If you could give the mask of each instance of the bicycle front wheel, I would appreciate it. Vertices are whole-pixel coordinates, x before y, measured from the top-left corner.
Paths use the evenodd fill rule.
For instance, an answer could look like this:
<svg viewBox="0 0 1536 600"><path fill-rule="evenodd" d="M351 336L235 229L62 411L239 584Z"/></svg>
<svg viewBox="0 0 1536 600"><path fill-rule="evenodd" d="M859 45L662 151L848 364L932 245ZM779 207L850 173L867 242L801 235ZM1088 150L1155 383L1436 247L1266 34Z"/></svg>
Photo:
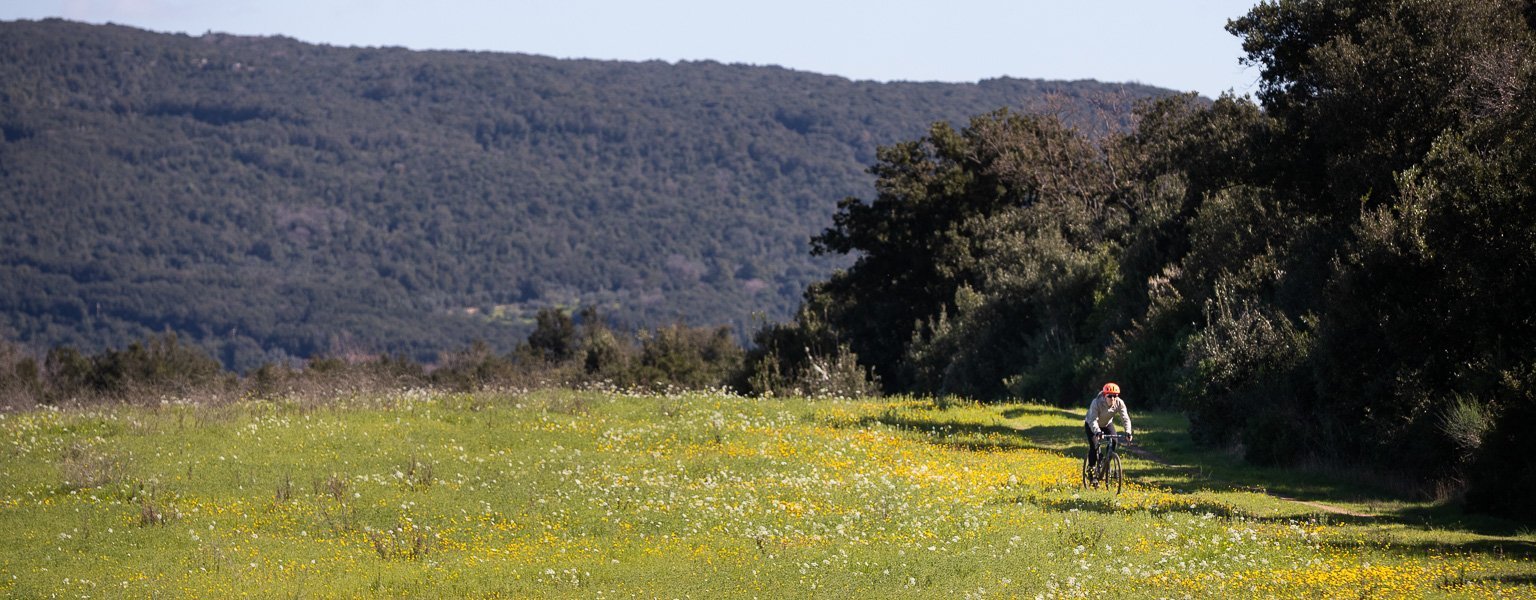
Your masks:
<svg viewBox="0 0 1536 600"><path fill-rule="evenodd" d="M1112 487L1116 494L1120 493L1123 483L1123 475L1120 457L1116 453L1112 458L1110 466L1109 479L1106 483L1106 488Z"/></svg>
<svg viewBox="0 0 1536 600"><path fill-rule="evenodd" d="M1089 455L1085 454L1082 463L1082 478L1081 487L1085 489L1091 488L1093 484L1089 461Z"/></svg>

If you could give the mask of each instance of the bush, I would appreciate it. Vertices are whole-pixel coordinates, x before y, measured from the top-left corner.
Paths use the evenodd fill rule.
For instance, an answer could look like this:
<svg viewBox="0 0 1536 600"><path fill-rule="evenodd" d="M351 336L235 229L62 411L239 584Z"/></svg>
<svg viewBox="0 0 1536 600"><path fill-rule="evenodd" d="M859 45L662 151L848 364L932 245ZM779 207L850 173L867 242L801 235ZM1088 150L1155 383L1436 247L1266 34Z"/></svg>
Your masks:
<svg viewBox="0 0 1536 600"><path fill-rule="evenodd" d="M680 323L660 328L642 338L639 359L633 372L640 384L655 388L671 386L689 389L701 389L724 385L742 367L743 351L735 340L729 327L707 328L694 328Z"/></svg>
<svg viewBox="0 0 1536 600"><path fill-rule="evenodd" d="M623 381L632 367L636 351L630 341L615 334L595 308L590 306L583 309L580 315L581 366L588 380L615 382Z"/></svg>
<svg viewBox="0 0 1536 600"><path fill-rule="evenodd" d="M754 346L745 354L743 367L732 385L741 393L758 396L825 396L858 397L879 394L879 382L870 369L862 365L848 344L839 341L834 331L818 310L802 306L791 322L766 324L753 335Z"/></svg>
<svg viewBox="0 0 1536 600"><path fill-rule="evenodd" d="M162 336L153 336L142 342L137 342L124 349L110 349L92 356L86 356L67 346L56 347L48 353L44 366L48 388L43 392L47 403L85 396L123 399L138 394L203 391L224 391L234 389L238 380L234 375L225 371L220 363L197 347L181 344L175 333L167 333Z"/></svg>
<svg viewBox="0 0 1536 600"><path fill-rule="evenodd" d="M1195 332L1193 323L1200 315L1175 287L1182 273L1177 266L1170 266L1147 282L1148 306L1144 315L1130 323L1129 327L1113 335L1104 357L1104 372L1115 374L1116 380L1129 390L1135 390L1134 396L1140 408L1165 408L1178 406L1184 388L1192 376L1186 358L1190 341Z"/></svg>
<svg viewBox="0 0 1536 600"><path fill-rule="evenodd" d="M590 332L585 343L582 364L584 372L591 378L615 380L623 378L630 367L633 352L632 348L607 328Z"/></svg>
<svg viewBox="0 0 1536 600"><path fill-rule="evenodd" d="M1047 351L1036 355L1037 361L1019 374L1005 380L1006 387L1015 397L1034 400L1041 400L1059 406L1086 406L1085 400L1091 399L1093 393L1086 391L1092 389L1092 382L1101 371L1098 367L1098 359L1092 355L1073 352L1071 348L1055 351Z"/></svg>
<svg viewBox="0 0 1536 600"><path fill-rule="evenodd" d="M1494 423L1493 415L1487 406L1473 398L1462 396L1458 396L1442 409L1439 425L1441 432L1449 439L1456 449L1458 464L1467 464L1476 456Z"/></svg>
<svg viewBox="0 0 1536 600"><path fill-rule="evenodd" d="M431 373L430 380L436 385L466 391L475 390L512 380L516 371L516 365L511 359L498 355L483 340L477 340L464 350L449 353L443 357L441 365Z"/></svg>
<svg viewBox="0 0 1536 600"><path fill-rule="evenodd" d="M832 355L819 355L807 350L803 351L804 361L799 368L788 368L782 363L779 353L765 353L755 366L752 375L748 377L746 389L753 395L766 396L838 397L851 398L879 395L879 384L870 369L859 364L857 357L846 344L840 344Z"/></svg>
<svg viewBox="0 0 1536 600"><path fill-rule="evenodd" d="M354 356L348 357L324 356L312 358L301 367L284 364L265 364L253 370L245 376L244 385L247 393L261 398L275 398L299 396L325 398L341 394L388 390L428 384L432 379L426 374L426 367L403 355L386 355L374 357ZM452 382L445 382L445 387L455 387Z"/></svg>
<svg viewBox="0 0 1536 600"><path fill-rule="evenodd" d="M7 406L29 406L41 403L44 399L40 368L37 359L18 346L7 341L0 340L0 408Z"/></svg>
<svg viewBox="0 0 1536 600"><path fill-rule="evenodd" d="M1288 427L1283 406L1260 420L1252 405L1287 404L1298 409L1304 406L1304 388L1293 383L1310 350L1310 336L1277 309L1239 290L1237 285L1225 279L1218 284L1213 298L1206 303L1205 328L1191 338L1187 365L1195 375L1186 387L1184 407L1190 416L1192 436L1201 443L1216 445L1237 441L1242 433L1250 456L1271 463L1294 459L1312 450L1301 445L1294 432L1272 430L1276 427Z"/></svg>
<svg viewBox="0 0 1536 600"><path fill-rule="evenodd" d="M543 308L537 312L535 330L530 334L522 351L529 356L552 363L566 362L576 355L580 343L575 322L565 310L554 308Z"/></svg>
<svg viewBox="0 0 1536 600"><path fill-rule="evenodd" d="M1536 377L1536 365L1531 365L1512 387L1516 392L1512 403L1497 415L1496 423L1481 440L1476 457L1469 471L1466 507L1469 511L1490 514L1528 523L1536 523L1536 512L1531 512L1531 499L1536 497L1536 461L1531 460L1529 454L1529 424L1536 421Z"/></svg>

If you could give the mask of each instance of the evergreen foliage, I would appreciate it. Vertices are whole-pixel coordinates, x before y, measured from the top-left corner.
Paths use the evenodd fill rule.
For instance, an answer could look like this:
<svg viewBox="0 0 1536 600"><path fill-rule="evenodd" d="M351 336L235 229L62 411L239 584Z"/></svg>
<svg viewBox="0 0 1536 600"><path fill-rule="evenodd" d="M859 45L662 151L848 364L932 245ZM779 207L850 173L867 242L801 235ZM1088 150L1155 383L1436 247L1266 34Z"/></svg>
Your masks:
<svg viewBox="0 0 1536 600"><path fill-rule="evenodd" d="M1098 136L1037 115L989 114L958 130L941 122L918 140L885 147L878 155L874 200L845 199L815 250L854 257L851 267L812 287L805 302L829 308L825 347L844 342L880 375L887 390L984 398L1016 396L1078 406L1106 379L1121 383L1136 406L1179 406L1187 411L1197 440L1236 447L1256 463L1338 462L1395 473L1427 493L1467 484L1471 507L1524 518L1499 498L1530 496L1533 469L1512 440L1530 409L1536 308L1522 284L1536 268L1535 146L1536 26L1527 3L1508 0L1280 1L1263 3L1229 25L1263 78L1257 100L1225 97L1207 105L1181 96L1143 103L1132 129ZM802 310L799 329L815 325Z"/></svg>
<svg viewBox="0 0 1536 600"><path fill-rule="evenodd" d="M827 319L826 297L808 296L808 301L800 309L794 319L786 323L769 323L760 328L753 337L753 347L746 352L742 373L733 384L739 391L759 396L858 397L879 393L878 379L869 368L863 365L847 343L839 340L836 332Z"/></svg>
<svg viewBox="0 0 1536 600"><path fill-rule="evenodd" d="M1027 109L1053 104L1083 120L1099 105L1122 118L1130 101L1161 91L1145 86L1001 79L972 84L858 82L777 68L692 62L674 64L560 60L528 55L315 46L283 38L172 35L52 20L0 23L0 334L38 349L64 344L96 353L170 329L236 370L327 355L402 354L430 363L478 338L504 354L536 327L541 311L593 304L636 329L682 322L731 326L744 335L754 314L788 319L801 292L840 263L806 253L808 238L826 226L835 199L867 190L874 148L916 135L926 123L962 119L1005 106Z"/></svg>

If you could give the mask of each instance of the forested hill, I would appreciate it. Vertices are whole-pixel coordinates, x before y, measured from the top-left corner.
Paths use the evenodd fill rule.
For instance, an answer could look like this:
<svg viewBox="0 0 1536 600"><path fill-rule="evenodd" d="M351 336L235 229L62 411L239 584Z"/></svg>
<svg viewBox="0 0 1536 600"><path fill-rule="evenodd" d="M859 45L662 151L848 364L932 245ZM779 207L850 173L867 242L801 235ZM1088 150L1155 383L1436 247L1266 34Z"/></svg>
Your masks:
<svg viewBox="0 0 1536 600"><path fill-rule="evenodd" d="M520 339L538 307L592 304L627 327L678 321L752 328L753 318L782 319L796 306L807 283L826 278L835 264L808 255L808 239L828 226L840 198L871 193L876 147L920 136L937 120L957 122L1004 107L1062 111L1084 127L1120 127L1131 101L1167 91L1139 85L1002 79L970 84L860 82L780 68L697 62L675 64L564 60L517 54L328 47L279 38L174 35L54 20L0 23L0 335L39 349L61 344L100 349L171 329L236 367L331 352L401 352L424 359L480 337L503 349Z"/></svg>

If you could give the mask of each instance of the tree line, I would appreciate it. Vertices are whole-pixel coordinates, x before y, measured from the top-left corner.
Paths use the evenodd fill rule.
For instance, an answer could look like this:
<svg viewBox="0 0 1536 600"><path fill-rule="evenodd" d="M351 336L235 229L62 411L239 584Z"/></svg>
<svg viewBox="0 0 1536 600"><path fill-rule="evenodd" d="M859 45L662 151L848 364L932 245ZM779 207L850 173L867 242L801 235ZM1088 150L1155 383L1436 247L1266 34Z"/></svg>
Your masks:
<svg viewBox="0 0 1536 600"><path fill-rule="evenodd" d="M882 147L875 165L876 195L842 200L830 228L813 240L814 253L852 258L851 266L810 287L795 319L759 337L777 352L775 368L795 370L810 348L821 357L847 352L872 369L885 391L995 399L1024 398L1078 406L1105 380L1118 380L1134 403L1186 410L1198 442L1240 448L1249 461L1264 464L1337 463L1387 471L1429 489L1464 491L1472 508L1514 515L1536 489L1536 470L1520 453L1520 429L1536 412L1536 305L1522 285L1536 269L1536 102L1536 4L1508 0L1285 0L1261 3L1228 25L1261 77L1257 99L1225 96L1210 104L1179 96L1144 103L1130 131L1095 137L1049 115L1001 111L976 117L962 128L938 122L920 139Z"/></svg>
<svg viewBox="0 0 1536 600"><path fill-rule="evenodd" d="M535 329L510 352L497 352L481 340L442 354L434 364L421 363L404 354L326 354L302 362L268 363L243 373L228 370L213 356L169 331L118 347L90 353L63 344L40 356L13 342L0 342L0 406L11 408L78 405L102 402L152 403L166 398L224 401L235 398L325 397L411 387L466 391L547 387L589 387L645 393L690 390L725 390L741 381L745 352L730 326L693 327L679 322L646 330L620 331L590 305L575 314L555 307L538 311Z"/></svg>

